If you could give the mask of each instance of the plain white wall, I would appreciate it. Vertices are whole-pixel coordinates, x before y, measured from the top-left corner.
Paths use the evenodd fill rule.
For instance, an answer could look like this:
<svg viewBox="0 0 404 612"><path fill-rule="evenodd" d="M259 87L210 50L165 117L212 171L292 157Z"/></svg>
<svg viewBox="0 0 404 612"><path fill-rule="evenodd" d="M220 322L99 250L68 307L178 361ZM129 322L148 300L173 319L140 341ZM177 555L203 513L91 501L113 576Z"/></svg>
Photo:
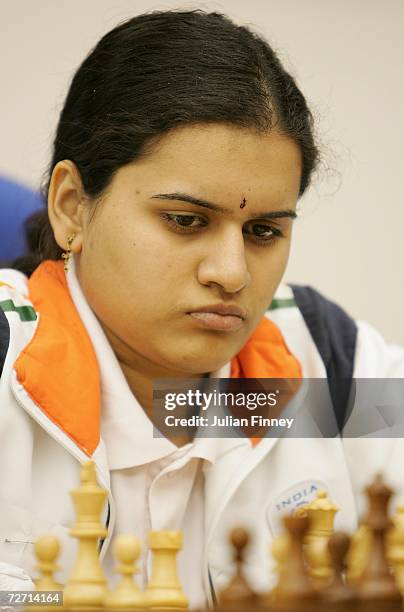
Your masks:
<svg viewBox="0 0 404 612"><path fill-rule="evenodd" d="M402 200L402 168L404 133L403 111L404 105L403 61L404 53L404 3L400 0L257 0L223 0L219 2L188 3L117 0L0 0L0 89L0 171L35 187L49 160L51 139L69 82L75 69L100 36L124 19L147 10L167 8L201 8L222 11L240 23L248 24L269 39L300 84L317 119L317 128L330 171L323 171L316 183L300 202L301 216L297 223L286 280L313 285L345 307L350 313L375 325L389 340L404 344L404 287L402 270L404 246L404 208Z"/></svg>

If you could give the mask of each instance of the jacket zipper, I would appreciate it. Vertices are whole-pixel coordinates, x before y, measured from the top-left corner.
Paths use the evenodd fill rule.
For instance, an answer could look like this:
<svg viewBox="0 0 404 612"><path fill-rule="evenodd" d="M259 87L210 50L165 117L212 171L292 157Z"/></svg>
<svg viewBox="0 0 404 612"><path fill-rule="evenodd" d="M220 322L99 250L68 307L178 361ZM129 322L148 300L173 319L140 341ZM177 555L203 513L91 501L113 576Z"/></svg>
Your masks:
<svg viewBox="0 0 404 612"><path fill-rule="evenodd" d="M30 397L22 385L16 379L14 370L11 377L11 388L15 399L21 408L26 412L55 440L81 464L85 460L90 459L81 450L77 453L56 436L54 430L45 424L48 419L38 419L36 414L28 408L28 403L30 403L43 414L40 409ZM97 468L97 477L102 487L107 491L108 497L108 506L106 523L107 537L100 541L99 550L100 561L104 558L112 537L113 529L115 522L115 503L110 489L103 477L101 471ZM20 390L15 386L20 385L27 397L23 399L19 397Z"/></svg>

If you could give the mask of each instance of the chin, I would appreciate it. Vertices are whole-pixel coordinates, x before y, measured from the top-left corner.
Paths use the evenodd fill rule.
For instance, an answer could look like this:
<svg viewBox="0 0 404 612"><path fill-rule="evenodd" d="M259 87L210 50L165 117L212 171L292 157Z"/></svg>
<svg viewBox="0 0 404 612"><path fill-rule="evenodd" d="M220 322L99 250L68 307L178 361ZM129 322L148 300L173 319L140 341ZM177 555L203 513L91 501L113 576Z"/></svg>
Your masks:
<svg viewBox="0 0 404 612"><path fill-rule="evenodd" d="M169 351L160 353L160 364L169 370L179 372L183 378L211 373L216 371L232 360L235 355L240 351L244 343L239 341L236 342L227 340L226 344L215 342L210 338L208 342L189 342L189 340L184 343L176 342L174 353L172 343L169 348Z"/></svg>
<svg viewBox="0 0 404 612"><path fill-rule="evenodd" d="M181 364L177 363L178 369L184 371L184 379L187 375L192 376L198 375L202 376L206 373L216 372L215 371L222 367L232 359L225 357L221 358L216 358L212 359L212 356L201 358L199 355L199 358L192 359L191 357L184 357L184 360Z"/></svg>

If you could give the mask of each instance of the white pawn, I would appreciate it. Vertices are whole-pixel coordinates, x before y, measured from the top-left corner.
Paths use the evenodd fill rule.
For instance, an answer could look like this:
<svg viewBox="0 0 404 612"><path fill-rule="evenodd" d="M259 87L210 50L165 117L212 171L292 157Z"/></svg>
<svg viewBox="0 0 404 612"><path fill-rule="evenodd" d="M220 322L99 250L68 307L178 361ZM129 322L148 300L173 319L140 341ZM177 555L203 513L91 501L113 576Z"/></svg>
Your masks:
<svg viewBox="0 0 404 612"><path fill-rule="evenodd" d="M371 542L372 540L370 530L366 524L362 523L352 537L350 546L347 557L347 582L352 585L356 585L361 577L366 567L371 549Z"/></svg>
<svg viewBox="0 0 404 612"><path fill-rule="evenodd" d="M49 534L41 537L35 542L34 549L35 554L38 561L37 568L40 576L34 581L35 585L36 591L63 591L63 585L57 582L54 578L54 573L59 569L56 560L60 552L60 545L58 539L53 535ZM55 609L55 604L51 605L46 605L46 601L41 605L35 605L36 612L49 612ZM32 607L28 606L24 609L28 612L32 612ZM52 602L57 600L53 597L51 597ZM55 592L55 598L59 596ZM62 601L62 595L59 600Z"/></svg>
<svg viewBox="0 0 404 612"><path fill-rule="evenodd" d="M183 610L188 608L188 601L182 589L177 575L176 558L177 552L182 548L182 533L178 531L151 531L149 534L149 546L153 553L152 572L150 580L145 591L148 607L152 609L179 609Z"/></svg>
<svg viewBox="0 0 404 612"><path fill-rule="evenodd" d="M35 580L36 591L45 591L62 590L62 585L55 580L53 575L59 568L56 561L60 551L60 545L58 539L54 536L49 534L41 537L35 542L34 549L38 562L37 568L40 573L40 577Z"/></svg>
<svg viewBox="0 0 404 612"><path fill-rule="evenodd" d="M140 552L140 547L138 539L134 536L126 535L120 535L115 538L113 546L114 556L120 563L115 569L122 577L115 591L109 593L106 598L105 603L106 608L121 610L146 610L146 602L144 596L134 581L133 576L140 571L136 565Z"/></svg>

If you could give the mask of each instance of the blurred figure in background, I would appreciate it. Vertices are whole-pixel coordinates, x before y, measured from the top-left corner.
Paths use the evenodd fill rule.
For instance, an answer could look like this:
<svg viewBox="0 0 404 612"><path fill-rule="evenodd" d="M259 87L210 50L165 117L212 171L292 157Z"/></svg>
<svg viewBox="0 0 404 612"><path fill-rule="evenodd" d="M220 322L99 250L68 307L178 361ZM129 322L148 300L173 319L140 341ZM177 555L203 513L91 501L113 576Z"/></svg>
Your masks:
<svg viewBox="0 0 404 612"><path fill-rule="evenodd" d="M41 207L41 202L40 195L29 188L4 176L0 176L0 262L6 265L24 254L28 248L24 224L29 217Z"/></svg>

